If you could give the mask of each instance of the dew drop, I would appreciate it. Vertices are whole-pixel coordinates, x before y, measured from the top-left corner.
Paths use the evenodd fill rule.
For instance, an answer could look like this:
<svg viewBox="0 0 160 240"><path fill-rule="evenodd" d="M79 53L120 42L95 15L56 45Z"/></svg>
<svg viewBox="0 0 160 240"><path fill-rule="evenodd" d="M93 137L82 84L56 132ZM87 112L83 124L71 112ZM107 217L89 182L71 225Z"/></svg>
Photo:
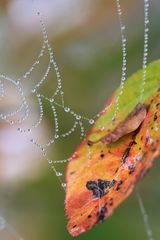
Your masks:
<svg viewBox="0 0 160 240"><path fill-rule="evenodd" d="M53 161L49 159L48 158L48 163L51 164L52 164Z"/></svg>
<svg viewBox="0 0 160 240"><path fill-rule="evenodd" d="M80 120L81 118L80 114L79 116L78 114L76 117L77 120Z"/></svg>
<svg viewBox="0 0 160 240"><path fill-rule="evenodd" d="M89 122L90 124L94 124L94 120L92 119L90 119Z"/></svg>
<svg viewBox="0 0 160 240"><path fill-rule="evenodd" d="M64 108L65 112L69 112L70 110L70 108L66 107Z"/></svg>
<svg viewBox="0 0 160 240"><path fill-rule="evenodd" d="M60 172L56 172L56 176L62 176L62 173Z"/></svg>
<svg viewBox="0 0 160 240"><path fill-rule="evenodd" d="M61 186L64 188L66 188L66 183L62 183Z"/></svg>
<svg viewBox="0 0 160 240"><path fill-rule="evenodd" d="M59 137L59 135L55 134L55 139L58 139Z"/></svg>

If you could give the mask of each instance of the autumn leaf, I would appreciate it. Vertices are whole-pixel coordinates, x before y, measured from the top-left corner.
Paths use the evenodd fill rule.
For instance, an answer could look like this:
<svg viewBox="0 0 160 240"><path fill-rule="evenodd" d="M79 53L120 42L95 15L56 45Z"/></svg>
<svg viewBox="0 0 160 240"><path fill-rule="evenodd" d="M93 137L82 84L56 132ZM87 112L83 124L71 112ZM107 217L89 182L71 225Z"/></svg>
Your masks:
<svg viewBox="0 0 160 240"><path fill-rule="evenodd" d="M160 154L160 131L160 65L160 61L156 61L148 66L146 72L146 81L144 85L144 93L141 99L140 97L142 82L142 71L137 72L126 81L124 91L119 100L119 109L113 122L113 118L116 107L116 100L120 90L118 89L113 95L101 115L84 140L76 150L72 157L72 159L68 164L66 176L67 187L66 188L66 194L65 207L68 220L68 230L72 236L76 236L90 229L95 225L102 222L110 216L115 208L126 198L130 195L137 183L151 167L155 158Z"/></svg>

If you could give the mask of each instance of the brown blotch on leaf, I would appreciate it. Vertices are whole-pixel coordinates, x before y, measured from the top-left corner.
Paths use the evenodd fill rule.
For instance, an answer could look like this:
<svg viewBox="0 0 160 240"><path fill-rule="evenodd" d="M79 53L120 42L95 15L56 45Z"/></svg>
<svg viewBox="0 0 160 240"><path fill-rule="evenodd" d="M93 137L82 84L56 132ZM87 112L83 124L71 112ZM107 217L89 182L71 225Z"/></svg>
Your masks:
<svg viewBox="0 0 160 240"><path fill-rule="evenodd" d="M88 140L87 143L88 146L92 146L94 144L92 142Z"/></svg>
<svg viewBox="0 0 160 240"><path fill-rule="evenodd" d="M154 121L156 121L158 117L157 115L157 111L154 115Z"/></svg>
<svg viewBox="0 0 160 240"><path fill-rule="evenodd" d="M160 103L157 103L156 106L157 110L158 109L160 108Z"/></svg>
<svg viewBox="0 0 160 240"><path fill-rule="evenodd" d="M137 143L135 140L135 138L138 132L139 132L139 128L137 129L136 130L133 135L132 138L133 139L129 144L125 150L122 156L122 161L121 159L122 163L123 165L125 163L127 158L129 155L131 148L134 144L138 144Z"/></svg>
<svg viewBox="0 0 160 240"><path fill-rule="evenodd" d="M105 156L103 153L99 155L101 156L100 157L103 159Z"/></svg>
<svg viewBox="0 0 160 240"><path fill-rule="evenodd" d="M129 155L130 150L133 144L133 142L131 142L125 150L122 157L122 163L124 164L125 163L127 158Z"/></svg>
<svg viewBox="0 0 160 240"><path fill-rule="evenodd" d="M112 197L109 201L109 205L112 206L113 206L113 199Z"/></svg>
<svg viewBox="0 0 160 240"><path fill-rule="evenodd" d="M109 144L113 142L115 142L125 135L134 131L138 128L145 118L147 113L147 105L139 103L135 108L122 123L119 124L115 129L102 139L102 140L105 144Z"/></svg>

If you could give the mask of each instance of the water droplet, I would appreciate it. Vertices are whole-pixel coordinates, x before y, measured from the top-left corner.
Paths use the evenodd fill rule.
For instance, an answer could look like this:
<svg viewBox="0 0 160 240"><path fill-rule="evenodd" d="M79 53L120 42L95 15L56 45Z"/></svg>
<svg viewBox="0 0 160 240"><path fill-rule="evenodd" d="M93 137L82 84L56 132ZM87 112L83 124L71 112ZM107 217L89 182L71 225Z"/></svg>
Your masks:
<svg viewBox="0 0 160 240"><path fill-rule="evenodd" d="M70 108L66 107L64 108L65 112L69 112L70 110Z"/></svg>
<svg viewBox="0 0 160 240"><path fill-rule="evenodd" d="M16 84L16 85L20 85L18 84L20 83L17 79Z"/></svg>
<svg viewBox="0 0 160 240"><path fill-rule="evenodd" d="M78 114L76 117L77 120L80 120L81 118L80 114L79 116Z"/></svg>
<svg viewBox="0 0 160 240"><path fill-rule="evenodd" d="M93 118L92 120L91 118L89 121L90 124L93 124L94 122Z"/></svg>
<svg viewBox="0 0 160 240"><path fill-rule="evenodd" d="M66 188L66 183L62 183L61 186L64 188Z"/></svg>
<svg viewBox="0 0 160 240"><path fill-rule="evenodd" d="M48 163L51 164L52 164L53 161L48 159Z"/></svg>
<svg viewBox="0 0 160 240"><path fill-rule="evenodd" d="M56 176L62 176L62 173L60 172L56 172Z"/></svg>
<svg viewBox="0 0 160 240"><path fill-rule="evenodd" d="M55 134L55 139L58 139L59 137L59 135Z"/></svg>

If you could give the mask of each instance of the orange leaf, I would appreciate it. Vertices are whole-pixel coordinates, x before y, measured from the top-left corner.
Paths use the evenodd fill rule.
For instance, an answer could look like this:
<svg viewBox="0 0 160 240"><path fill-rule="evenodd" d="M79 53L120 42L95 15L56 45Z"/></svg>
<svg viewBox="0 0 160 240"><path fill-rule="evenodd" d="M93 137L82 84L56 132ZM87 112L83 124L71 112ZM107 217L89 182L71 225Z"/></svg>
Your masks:
<svg viewBox="0 0 160 240"><path fill-rule="evenodd" d="M160 99L159 78L154 78L151 86L149 81L147 82L143 102L136 107L137 101L136 95L132 96L131 100L135 104L130 104L128 108L123 107L123 103L115 123L113 123L109 110L105 111L97 121L95 125L87 136L77 149L68 165L66 177L67 182L65 207L68 220L68 230L72 236L76 236L90 229L98 223L100 223L110 216L115 208L126 198L130 195L137 183L151 167L155 158L160 154L159 148L160 146ZM98 130L98 123L105 119L108 123L103 133ZM159 61L148 66L149 72L157 67L160 77ZM132 89L133 83L135 76L128 80L128 94ZM137 73L138 78L137 83L141 82L141 74ZM115 95L110 104L114 105ZM108 126L111 128L110 133Z"/></svg>

